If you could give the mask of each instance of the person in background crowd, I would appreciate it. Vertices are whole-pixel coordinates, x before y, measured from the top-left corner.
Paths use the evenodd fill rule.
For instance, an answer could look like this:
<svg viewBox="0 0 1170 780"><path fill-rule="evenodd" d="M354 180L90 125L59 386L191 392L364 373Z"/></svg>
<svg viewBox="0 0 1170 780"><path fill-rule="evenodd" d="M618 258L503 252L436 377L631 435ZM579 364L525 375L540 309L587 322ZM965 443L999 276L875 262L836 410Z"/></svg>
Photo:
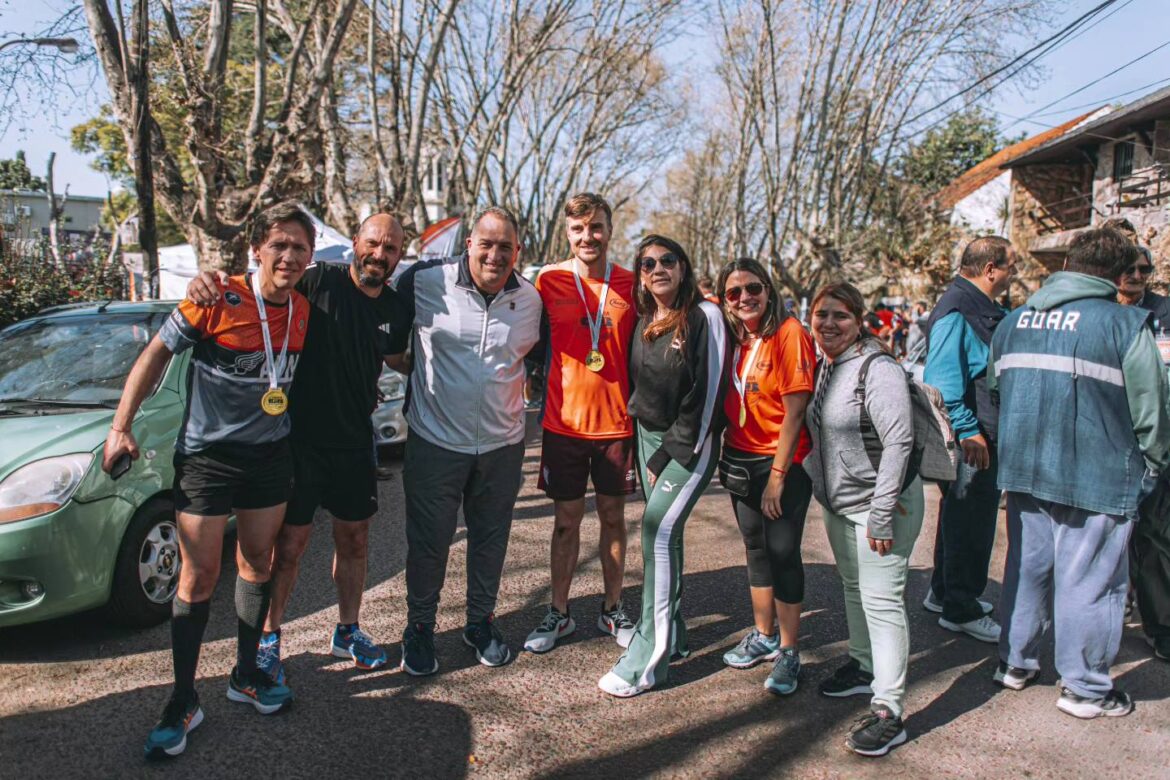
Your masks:
<svg viewBox="0 0 1170 780"><path fill-rule="evenodd" d="M798 321L784 310L769 275L755 259L738 259L724 266L717 286L727 314L736 347L731 365L731 384L723 407L728 421L720 467L721 481L731 494L732 506L746 547L749 584L755 627L722 659L733 668L749 668L763 661L775 660L764 689L783 696L795 692L801 667L797 644L805 583L801 547L805 520L812 493L809 478L801 464L812 446L803 419L811 393L816 356L811 337Z"/></svg>
<svg viewBox="0 0 1170 780"><path fill-rule="evenodd" d="M466 624L461 637L483 666L495 667L506 664L513 655L493 619L516 498L521 485L524 450L524 406L525 358L543 354L539 341L542 306L537 289L513 270L521 248L517 220L506 208L489 207L475 217L463 256L416 263L399 278L396 285L414 320L413 357L405 414L409 429L403 464L407 549L406 573L408 624L403 636L402 670L419 677L439 670L433 642L438 606L460 508L467 526L467 575Z"/></svg>
<svg viewBox="0 0 1170 780"><path fill-rule="evenodd" d="M812 307L812 334L824 357L818 371L814 396L805 416L813 447L803 462L816 497L824 509L825 526L844 588L850 660L819 685L822 694L834 697L871 694L870 713L859 721L846 740L847 748L864 756L881 756L908 739L902 724L909 650L909 634L905 595L910 558L923 521L923 490L913 458L914 430L908 380L902 368L863 327L864 301L856 287L844 282L827 285L815 296Z"/></svg>
<svg viewBox="0 0 1170 780"><path fill-rule="evenodd" d="M925 302L918 301L909 313L909 322L905 343L906 355L914 356L926 341L924 330L929 314L928 308Z"/></svg>
<svg viewBox="0 0 1170 780"><path fill-rule="evenodd" d="M292 488L294 468L290 447L289 392L305 340L310 304L294 290L311 258L316 233L311 218L294 204L279 204L259 214L252 227L250 242L258 271L229 278L220 302L209 308L182 300L135 363L129 375L103 451L102 470L113 474L140 456L131 428L143 399L154 390L172 355L194 348L189 370L186 407L175 448L175 508L182 564L171 623L174 687L162 716L148 738L143 752L151 759L179 756L186 748L187 734L201 724L203 716L195 686L196 670L213 592L218 580L225 532L230 515L236 515L238 540L235 603L238 620L236 665L228 676L227 699L252 705L261 714L273 714L292 700L292 692L257 668L257 646L269 605L272 554Z"/></svg>
<svg viewBox="0 0 1170 780"><path fill-rule="evenodd" d="M589 479L593 480L600 530L598 556L601 561L605 593L596 625L627 647L635 629L621 602L626 552L625 497L635 491L633 424L626 410L629 393L629 345L637 317L634 301L635 274L607 260L612 230L612 213L608 202L594 193L578 193L565 204L565 228L572 256L564 262L544 266L534 282L545 307L547 386L542 417L543 439L538 485L554 502L554 524L551 543L551 602L540 625L528 635L524 649L539 653L550 651L559 639L576 630L569 608L570 588L579 557L580 531Z"/></svg>
<svg viewBox="0 0 1170 780"><path fill-rule="evenodd" d="M646 497L642 526L644 574L641 617L627 651L599 682L600 690L617 697L632 697L666 681L671 656L688 654L685 625L680 612L683 564L683 531L687 518L715 472L729 355L726 328L720 309L700 296L690 261L680 244L663 236L649 235L638 244L635 256L640 279L635 295L639 317L631 346L629 415L634 419L638 464Z"/></svg>
<svg viewBox="0 0 1170 780"><path fill-rule="evenodd" d="M940 391L963 453L954 483L944 485L934 550L934 573L922 607L941 616L938 624L947 630L964 633L983 642L997 643L1001 626L989 615L993 605L979 599L985 589L999 515L1000 493L997 484L998 407L987 388L987 357L992 336L1006 312L995 300L1006 292L1016 272L1017 256L1008 239L989 235L972 240L963 251L957 275L934 308L924 327L928 348L923 380Z"/></svg>
<svg viewBox="0 0 1170 780"><path fill-rule="evenodd" d="M1151 322L1155 335L1164 330L1170 331L1170 297L1161 295L1149 289L1156 269L1152 254L1149 249L1139 244L1136 231L1131 222L1123 217L1104 221L1103 227L1110 227L1119 231L1135 244L1141 256L1133 263L1127 266L1116 279L1118 290L1118 302L1124 305L1134 305L1151 312L1153 316Z"/></svg>
<svg viewBox="0 0 1170 780"><path fill-rule="evenodd" d="M1054 622L1055 662L1062 682L1057 708L1075 717L1124 716L1134 709L1130 696L1114 686L1109 670L1119 648L1128 578L1127 542L1142 503L1160 473L1170 465L1170 388L1144 309L1116 304L1118 275L1142 257L1135 246L1117 229L1086 229L1072 240L1063 271L1052 274L1026 304L1004 318L993 337L990 364L1001 398L999 485L1007 491L1008 545L1001 609L1004 621L995 680L1010 689L1021 689L1039 676L1040 640ZM1052 415L1052 404L1068 411Z"/></svg>
<svg viewBox="0 0 1170 780"><path fill-rule="evenodd" d="M698 283L699 291L705 300L720 306L720 299L714 290L714 285L710 276L705 275L698 278Z"/></svg>

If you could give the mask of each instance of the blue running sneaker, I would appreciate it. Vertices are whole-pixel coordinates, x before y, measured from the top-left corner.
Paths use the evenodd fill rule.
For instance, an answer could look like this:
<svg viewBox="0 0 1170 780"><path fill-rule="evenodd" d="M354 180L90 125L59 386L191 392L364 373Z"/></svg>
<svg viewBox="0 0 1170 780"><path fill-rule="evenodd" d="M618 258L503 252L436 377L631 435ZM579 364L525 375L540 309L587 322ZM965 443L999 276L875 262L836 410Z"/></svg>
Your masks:
<svg viewBox="0 0 1170 780"><path fill-rule="evenodd" d="M795 648L781 648L775 662L772 670L764 684L765 690L778 695L789 695L796 691L801 667L799 654Z"/></svg>
<svg viewBox="0 0 1170 780"><path fill-rule="evenodd" d="M281 659L280 638L280 632L264 632L258 644L256 666L265 673L278 685L284 686L286 682L286 673Z"/></svg>
<svg viewBox="0 0 1170 780"><path fill-rule="evenodd" d="M732 668L743 669L750 668L764 661L774 660L779 655L779 635L765 636L755 627L732 649L725 653L723 657L724 663Z"/></svg>
<svg viewBox="0 0 1170 780"><path fill-rule="evenodd" d="M251 704L259 712L264 715L273 714L292 702L293 695L289 687L275 684L268 675L258 669L245 678L240 676L238 668L233 668L228 680L227 698L231 701Z"/></svg>
<svg viewBox="0 0 1170 780"><path fill-rule="evenodd" d="M481 664L491 667L502 666L511 660L512 654L501 633L495 624L495 615L489 615L483 620L467 625L463 632L463 640L466 645L475 649L477 658Z"/></svg>
<svg viewBox="0 0 1170 780"><path fill-rule="evenodd" d="M187 742L187 735L203 721L203 715L196 693L186 695L173 694L165 707L160 720L151 731L144 747L144 754L147 759L155 760L178 756L184 752Z"/></svg>
<svg viewBox="0 0 1170 780"><path fill-rule="evenodd" d="M331 653L334 657L351 658L358 669L371 670L383 666L387 661L387 655L384 649L377 645L374 640L354 623L349 625L338 624L333 633L331 641Z"/></svg>

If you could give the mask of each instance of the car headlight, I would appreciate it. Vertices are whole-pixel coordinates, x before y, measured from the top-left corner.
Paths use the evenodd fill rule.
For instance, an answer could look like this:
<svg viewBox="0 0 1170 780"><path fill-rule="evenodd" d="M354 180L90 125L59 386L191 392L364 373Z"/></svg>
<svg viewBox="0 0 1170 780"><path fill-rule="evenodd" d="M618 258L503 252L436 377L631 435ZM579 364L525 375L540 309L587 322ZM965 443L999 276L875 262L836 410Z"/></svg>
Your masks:
<svg viewBox="0 0 1170 780"><path fill-rule="evenodd" d="M17 521L54 511L67 502L80 484L94 457L92 453L79 453L42 459L21 467L0 482L0 523Z"/></svg>
<svg viewBox="0 0 1170 780"><path fill-rule="evenodd" d="M384 377L379 381L379 387L386 402L403 400L405 396L405 379L400 375Z"/></svg>

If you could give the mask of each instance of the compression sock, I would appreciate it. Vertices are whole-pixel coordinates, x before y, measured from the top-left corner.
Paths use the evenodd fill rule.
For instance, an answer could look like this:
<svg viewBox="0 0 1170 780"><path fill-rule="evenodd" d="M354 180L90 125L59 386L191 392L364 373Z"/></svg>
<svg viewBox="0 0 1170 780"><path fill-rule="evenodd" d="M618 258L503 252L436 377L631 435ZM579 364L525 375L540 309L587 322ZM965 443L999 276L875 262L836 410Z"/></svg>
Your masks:
<svg viewBox="0 0 1170 780"><path fill-rule="evenodd" d="M257 649L270 603L270 583L252 583L237 575L235 594L235 601L238 619L238 635L237 664L239 675L242 679L256 670Z"/></svg>
<svg viewBox="0 0 1170 780"><path fill-rule="evenodd" d="M176 694L188 695L194 693L194 684L201 645L209 614L209 601L189 603L176 596L173 600L171 625L172 649Z"/></svg>

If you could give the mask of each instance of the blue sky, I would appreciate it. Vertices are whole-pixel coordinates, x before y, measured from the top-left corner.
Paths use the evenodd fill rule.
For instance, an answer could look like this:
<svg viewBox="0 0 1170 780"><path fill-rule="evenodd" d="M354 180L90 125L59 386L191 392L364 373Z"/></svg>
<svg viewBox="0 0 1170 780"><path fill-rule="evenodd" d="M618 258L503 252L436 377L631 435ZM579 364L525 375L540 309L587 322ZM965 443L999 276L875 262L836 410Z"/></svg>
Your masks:
<svg viewBox="0 0 1170 780"><path fill-rule="evenodd" d="M1035 134L1103 103L1131 101L1170 83L1170 46L1069 98L1065 99L1026 122L1015 122L1146 52L1170 41L1170 0L1121 0L1108 18L1043 59L1044 73L1033 90L1005 85L987 102L1013 134ZM68 129L94 115L105 96L100 92L80 98L61 99L56 115L43 116L24 127L12 129L0 139L0 158L10 158L17 149L24 149L34 172L42 174L49 152L57 151L56 175L59 189L68 183L73 194L104 195L108 187L105 177L89 168L87 159L69 149ZM68 5L58 0L0 0L0 42L33 32ZM1059 4L1051 28L1036 35L1038 41L1098 4L1101 0L1072 0ZM1019 51L1030 46L1032 39L1008 42ZM688 41L690 51L709 49L703 41Z"/></svg>

